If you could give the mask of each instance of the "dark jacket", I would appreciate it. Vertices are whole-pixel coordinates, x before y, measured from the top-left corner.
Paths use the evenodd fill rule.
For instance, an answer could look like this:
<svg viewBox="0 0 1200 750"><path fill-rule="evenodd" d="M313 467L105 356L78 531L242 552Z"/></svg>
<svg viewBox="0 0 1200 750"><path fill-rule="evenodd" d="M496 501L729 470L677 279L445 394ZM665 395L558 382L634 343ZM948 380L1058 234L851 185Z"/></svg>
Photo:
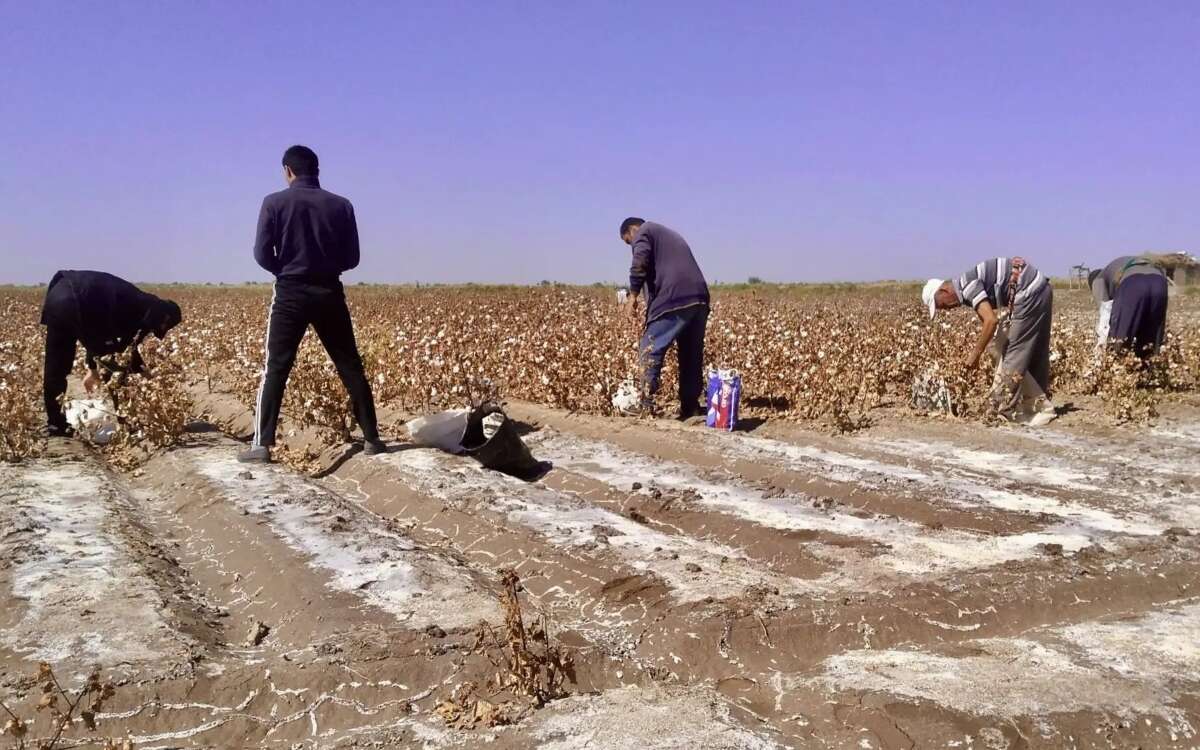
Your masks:
<svg viewBox="0 0 1200 750"><path fill-rule="evenodd" d="M316 280L336 279L342 273L356 267L360 259L359 239L353 206L348 199L321 189L317 177L297 177L287 189L265 196L260 213L253 256L259 265L279 278L295 277Z"/></svg>
<svg viewBox="0 0 1200 750"><path fill-rule="evenodd" d="M88 368L95 369L95 357L121 352L139 343L158 326L172 327L180 321L178 305L143 291L129 282L106 272L66 270L55 273L48 288L41 317L42 324L66 329L85 347ZM140 370L141 359L135 349L132 370Z"/></svg>
<svg viewBox="0 0 1200 750"><path fill-rule="evenodd" d="M710 300L707 284L688 244L681 235L661 224L646 222L639 228L632 245L632 263L630 273L630 293L635 296L644 288L646 293L647 323L672 311L698 305L708 305Z"/></svg>

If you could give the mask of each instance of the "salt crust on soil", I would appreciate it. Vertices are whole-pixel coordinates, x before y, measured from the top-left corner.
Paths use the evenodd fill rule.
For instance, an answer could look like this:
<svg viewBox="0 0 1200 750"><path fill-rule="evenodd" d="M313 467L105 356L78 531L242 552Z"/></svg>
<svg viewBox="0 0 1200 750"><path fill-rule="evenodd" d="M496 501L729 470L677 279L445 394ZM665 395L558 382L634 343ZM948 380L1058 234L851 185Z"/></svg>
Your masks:
<svg viewBox="0 0 1200 750"><path fill-rule="evenodd" d="M1093 516L1091 522L1103 529L1141 535L1160 533L1168 526L1200 526L1200 494L1169 488L1162 475L1195 478L1200 471L1195 455L1183 462L1163 458L1162 451L1173 452L1172 448L1153 441L1148 445L1125 446L1119 455L1113 455L1100 445L1085 444L1079 447L1087 458L1082 462L1060 450L1044 457L976 450L937 441L894 440L890 441L871 441L870 445L897 451L902 455L918 455L947 466L950 471L965 469L983 481L994 481L1001 484L1034 483L1085 494L1119 510L1129 525L1127 529L1116 528L1108 521ZM1010 500L990 492L982 496L996 498L1002 503Z"/></svg>
<svg viewBox="0 0 1200 750"><path fill-rule="evenodd" d="M1033 461L1017 453L1003 453L1005 463L993 464L987 472L977 463L979 456L966 451L950 459L975 463L974 471L951 470L928 473L909 467L771 439L707 431L702 438L732 455L763 463L782 457L788 467L803 471L819 470L829 478L871 486L874 478L885 477L915 482L924 487L939 490L942 500L963 507L985 506L1008 511L1049 514L1067 518L1070 525L1093 538L1105 534L1156 535L1173 525L1200 526L1200 494L1165 487L1164 477L1194 479L1197 474L1195 453L1154 438L1154 433L1132 433L1128 442L1116 443L1106 439L1083 438L1041 430L1025 430L1018 437L1077 452L1087 463L1068 470L1069 459L1059 460L1061 451L1048 461ZM1138 477L1132 488L1129 481L1107 482L1102 491L1111 510L1044 494L1004 488L1038 481L1061 486L1087 472L1092 479L1110 467L1120 468ZM914 457L938 453L938 442L911 441L910 450L896 458L905 464ZM1200 427L1186 423L1176 429L1200 432ZM860 443L869 448L875 441L864 437ZM1031 468L1032 474L1022 477L1021 470ZM1093 500L1102 493L1092 492Z"/></svg>
<svg viewBox="0 0 1200 750"><path fill-rule="evenodd" d="M959 530L929 530L918 523L879 516L863 518L834 510L824 511L813 507L809 497L793 493L776 498L764 498L762 490L731 478L711 481L698 476L698 469L684 464L644 457L603 442L569 436L546 429L527 440L540 456L563 468L619 488L628 488L635 481L672 489L694 491L699 496L696 502L708 508L768 527L787 530L813 530L873 540L892 548L832 574L827 584L860 585L864 582L855 576L870 575L870 568L881 565L895 573L916 576L987 567L1009 561L1036 557L1041 544L1061 544L1068 553L1089 545L1091 537L1072 523L1051 526L1047 531L995 536ZM824 554L839 559L848 553L843 549L828 548ZM884 465L862 459L877 472L885 469ZM817 553L821 545L809 545Z"/></svg>
<svg viewBox="0 0 1200 750"><path fill-rule="evenodd" d="M960 473L945 472L934 475L906 466L881 462L765 438L721 435L713 437L721 441L723 448L745 458L768 463L772 457L785 459L785 465L803 471L812 471L818 466L825 475L832 475L829 469L853 470L845 480L869 486L873 475L913 481L923 486L941 490L941 499L956 506L972 508L983 506L1006 511L1051 514L1069 519L1067 532L1085 534L1091 537L1108 534L1157 535L1167 526L1141 513L1116 513L1047 495L1003 489L1013 476L997 465L997 473L1007 475L983 477Z"/></svg>
<svg viewBox="0 0 1200 750"><path fill-rule="evenodd" d="M1019 433L1018 439L1053 447L1055 459L1070 453L1085 466L1133 468L1141 475L1177 476L1192 477L1196 476L1195 442L1200 439L1200 423L1177 423L1168 428L1158 428L1147 430L1129 429L1118 437L1082 436L1050 429L1028 430Z"/></svg>
<svg viewBox="0 0 1200 750"><path fill-rule="evenodd" d="M274 466L253 466L250 479L238 477L246 470L225 447L194 451L193 459L196 470L240 508L268 519L272 531L295 550L310 556L312 565L329 573L329 587L361 596L366 602L394 615L415 629L435 624L445 628L469 627L484 619L495 622L500 620L497 602L470 578L466 569L454 566L432 554L418 550L410 539L383 529L379 519L371 518L365 523L349 517L355 513L329 497L326 490ZM331 531L329 527L339 513L348 521L344 530Z"/></svg>
<svg viewBox="0 0 1200 750"><path fill-rule="evenodd" d="M1068 489L1081 490L1094 490L1101 489L1093 482L1096 474L1094 466L1090 472L1079 469L1069 468L1069 463L1056 458L1051 462L1042 462L1022 455L968 448L948 442L898 439L894 440L874 440L869 443L900 455L917 456L924 458L932 458L984 474Z"/></svg>
<svg viewBox="0 0 1200 750"><path fill-rule="evenodd" d="M118 499L103 472L82 462L39 462L0 470L0 554L14 563L10 571L11 599L25 601L25 612L20 621L0 635L3 644L12 650L54 664L72 660L82 664L97 663L108 665L185 660L187 641L163 619L161 596L140 566L122 549L126 544L115 536L119 520L112 506Z"/></svg>
<svg viewBox="0 0 1200 750"><path fill-rule="evenodd" d="M1190 424L1177 424L1166 427L1162 427L1152 430L1153 434L1186 444L1192 446L1200 445L1200 425Z"/></svg>
<svg viewBox="0 0 1200 750"><path fill-rule="evenodd" d="M708 690L701 688L628 688L608 690L597 696L576 696L553 704L548 710L555 713L539 721L531 732L541 750L582 750L586 748L604 748L608 750L691 750L696 747L711 750L776 750L781 746L768 738L740 726L730 717L727 705Z"/></svg>
<svg viewBox="0 0 1200 750"><path fill-rule="evenodd" d="M1182 684L1194 686L1200 678L1200 606L1194 603L1161 610L1140 618L1112 621L1093 621L1032 632L1023 638L971 640L959 646L972 653L966 656L946 655L915 649L859 650L828 657L820 682L839 690L883 692L918 700L928 700L969 714L1007 717L1039 717L1075 711L1104 711L1127 719L1155 715L1166 721L1173 733L1186 737L1196 735L1184 712L1173 705Z"/></svg>
<svg viewBox="0 0 1200 750"><path fill-rule="evenodd" d="M1164 683L1178 681L1200 683L1200 603L1159 610L1139 619L1102 622L1089 622L1061 627L1052 632L1082 650L1090 662L1110 669L1131 679L1152 679Z"/></svg>

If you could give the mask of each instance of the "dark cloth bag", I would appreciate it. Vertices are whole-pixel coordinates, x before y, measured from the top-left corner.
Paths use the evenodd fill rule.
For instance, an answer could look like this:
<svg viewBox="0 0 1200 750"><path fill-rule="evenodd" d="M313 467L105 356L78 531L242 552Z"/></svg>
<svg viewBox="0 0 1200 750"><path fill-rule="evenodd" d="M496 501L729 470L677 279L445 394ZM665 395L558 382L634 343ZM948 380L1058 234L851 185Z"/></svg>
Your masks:
<svg viewBox="0 0 1200 750"><path fill-rule="evenodd" d="M495 413L503 414L503 409L493 404L486 404L473 410L469 416L462 442L464 453L474 458L487 468L505 473L527 481L532 481L545 474L549 467L546 463L537 461L522 440L512 419L505 418L498 429L489 439L484 436L483 421L486 416Z"/></svg>

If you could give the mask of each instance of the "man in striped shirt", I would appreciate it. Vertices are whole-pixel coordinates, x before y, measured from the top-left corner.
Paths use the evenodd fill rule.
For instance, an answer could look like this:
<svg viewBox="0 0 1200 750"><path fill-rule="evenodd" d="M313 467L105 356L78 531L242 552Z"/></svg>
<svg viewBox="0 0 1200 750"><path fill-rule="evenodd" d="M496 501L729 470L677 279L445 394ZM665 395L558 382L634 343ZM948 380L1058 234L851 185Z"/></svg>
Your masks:
<svg viewBox="0 0 1200 750"><path fill-rule="evenodd" d="M1002 415L1013 417L1021 405L1023 381L1028 374L1045 397L1040 409L1030 424L1045 424L1057 415L1049 400L1050 342L1053 296L1049 279L1021 258L998 257L981 262L957 277L949 280L929 279L921 295L932 319L937 310L967 306L975 311L983 326L973 348L964 358L963 364L968 368L974 368L996 333L1000 323L998 312L1007 309L1009 313L1007 339L1002 345L999 373L990 396L993 405Z"/></svg>

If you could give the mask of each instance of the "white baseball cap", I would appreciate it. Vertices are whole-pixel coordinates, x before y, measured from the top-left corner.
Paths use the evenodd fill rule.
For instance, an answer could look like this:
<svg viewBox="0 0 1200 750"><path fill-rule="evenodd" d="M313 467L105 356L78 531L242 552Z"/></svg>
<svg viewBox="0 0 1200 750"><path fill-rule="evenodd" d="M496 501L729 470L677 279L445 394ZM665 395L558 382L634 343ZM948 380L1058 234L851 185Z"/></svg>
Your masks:
<svg viewBox="0 0 1200 750"><path fill-rule="evenodd" d="M922 291L922 301L928 308L931 320L936 315L936 304L935 293L944 283L944 279L932 278L926 282Z"/></svg>

